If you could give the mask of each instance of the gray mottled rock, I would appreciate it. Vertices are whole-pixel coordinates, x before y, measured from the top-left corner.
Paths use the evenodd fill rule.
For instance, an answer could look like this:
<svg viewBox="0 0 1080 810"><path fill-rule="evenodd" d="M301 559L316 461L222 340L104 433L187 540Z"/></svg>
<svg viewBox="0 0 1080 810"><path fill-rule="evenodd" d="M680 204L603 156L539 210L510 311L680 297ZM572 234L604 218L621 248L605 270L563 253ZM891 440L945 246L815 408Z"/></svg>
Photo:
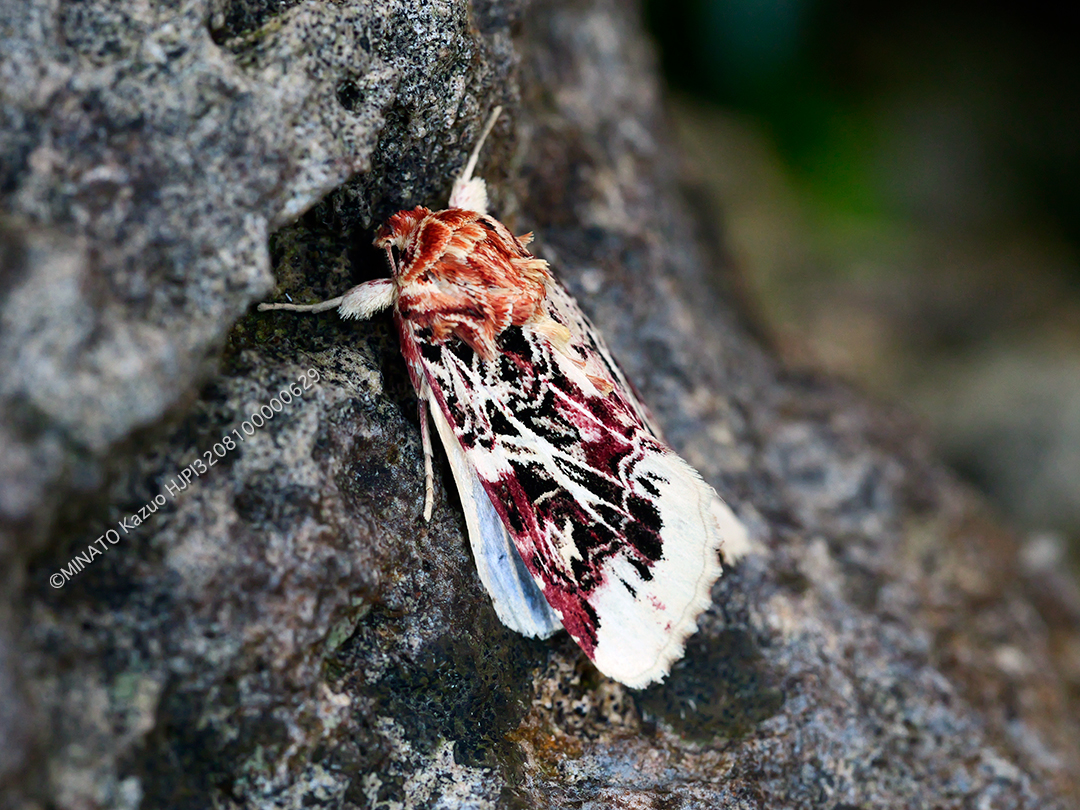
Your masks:
<svg viewBox="0 0 1080 810"><path fill-rule="evenodd" d="M0 620L0 784L9 807L1002 807L1069 807L1080 771L1068 656L1077 649L1077 598L1054 570L1023 562L1012 537L931 458L907 420L823 381L788 376L748 334L733 282L680 190L650 52L633 13L615 2L501 3L107 3L3 3L0 373L0 518L4 601ZM483 158L497 209L512 228L528 230L600 326L677 447L738 508L758 551L721 580L688 654L663 685L636 693L599 677L567 637L531 642L501 628L474 573L447 467L439 463L435 518L422 521L423 475L416 407L387 317L360 324L248 311L272 292L311 301L386 272L369 245L372 226L400 206L441 203L487 111L497 102L508 107Z"/></svg>

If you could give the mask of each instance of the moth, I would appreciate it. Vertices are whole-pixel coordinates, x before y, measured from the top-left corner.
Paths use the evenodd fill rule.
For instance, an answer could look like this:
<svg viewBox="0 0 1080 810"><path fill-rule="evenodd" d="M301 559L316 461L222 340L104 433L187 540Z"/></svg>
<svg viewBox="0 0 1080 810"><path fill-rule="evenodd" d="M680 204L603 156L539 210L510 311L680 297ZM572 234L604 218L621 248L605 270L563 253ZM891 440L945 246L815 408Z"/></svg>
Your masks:
<svg viewBox="0 0 1080 810"><path fill-rule="evenodd" d="M362 283L339 297L314 305L262 304L260 310L336 311L344 318L365 318L391 307L410 379L418 394L425 465L425 520L430 519L434 499L430 419L449 459L464 511L468 534L479 576L502 623L525 636L545 638L564 628L603 674L636 689L665 678L711 600L710 589L722 572L721 555L731 564L748 549L747 535L740 521L709 485L665 443L596 330L543 261L526 250L532 234L517 237L488 213L485 181L472 177L483 145L502 109L495 108L452 191L446 211L420 207L395 213L376 233L375 245L386 251L392 277Z"/></svg>

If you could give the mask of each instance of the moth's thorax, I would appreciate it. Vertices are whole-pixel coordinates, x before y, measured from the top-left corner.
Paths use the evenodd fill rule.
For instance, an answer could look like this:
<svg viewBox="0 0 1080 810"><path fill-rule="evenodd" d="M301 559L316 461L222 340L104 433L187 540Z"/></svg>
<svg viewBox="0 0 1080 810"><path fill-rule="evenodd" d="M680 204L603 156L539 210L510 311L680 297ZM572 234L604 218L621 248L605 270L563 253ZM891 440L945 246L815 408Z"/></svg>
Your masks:
<svg viewBox="0 0 1080 810"><path fill-rule="evenodd" d="M436 212L420 207L393 215L378 233L374 244L388 250L396 248L400 257L394 264L394 281L398 291L396 307L399 316L414 326L431 330L433 340L441 343L454 336L461 339L487 360L495 357L497 336L509 326L521 326L544 316L543 302L551 279L546 263L526 251L527 238L517 239L506 227L492 217L473 211L454 208Z"/></svg>

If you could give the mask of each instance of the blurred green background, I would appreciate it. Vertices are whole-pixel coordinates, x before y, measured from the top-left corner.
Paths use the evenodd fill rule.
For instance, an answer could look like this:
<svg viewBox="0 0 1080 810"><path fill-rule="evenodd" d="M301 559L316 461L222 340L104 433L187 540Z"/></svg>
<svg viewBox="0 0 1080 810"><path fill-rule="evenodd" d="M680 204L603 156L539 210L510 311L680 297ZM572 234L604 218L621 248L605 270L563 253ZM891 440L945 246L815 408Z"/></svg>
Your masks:
<svg viewBox="0 0 1080 810"><path fill-rule="evenodd" d="M985 492L1042 553L1080 558L1080 348L1080 54L1075 8L1046 4L910 3L895 7L826 0L649 0L645 7L666 76L689 173L707 192L751 300L788 363L827 369L876 396L903 404L919 416L952 466Z"/></svg>

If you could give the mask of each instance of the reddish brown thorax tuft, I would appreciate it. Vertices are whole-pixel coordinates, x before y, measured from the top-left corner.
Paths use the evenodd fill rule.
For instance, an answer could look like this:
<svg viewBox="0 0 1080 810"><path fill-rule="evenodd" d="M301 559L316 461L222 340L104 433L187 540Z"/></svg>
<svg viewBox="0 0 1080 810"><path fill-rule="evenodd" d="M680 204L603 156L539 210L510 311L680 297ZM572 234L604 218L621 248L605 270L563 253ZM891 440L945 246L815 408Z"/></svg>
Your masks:
<svg viewBox="0 0 1080 810"><path fill-rule="evenodd" d="M524 248L528 241L513 236L506 227L492 217L473 211L454 208L436 212L419 207L394 214L378 232L374 244L388 251L399 293L396 306L400 316L416 326L430 328L435 342L444 342L452 336L461 339L486 360L493 360L497 351L495 339L507 328L545 319L544 303L548 283L553 283L545 261L535 258ZM395 261L390 248L397 248L400 261Z"/></svg>

